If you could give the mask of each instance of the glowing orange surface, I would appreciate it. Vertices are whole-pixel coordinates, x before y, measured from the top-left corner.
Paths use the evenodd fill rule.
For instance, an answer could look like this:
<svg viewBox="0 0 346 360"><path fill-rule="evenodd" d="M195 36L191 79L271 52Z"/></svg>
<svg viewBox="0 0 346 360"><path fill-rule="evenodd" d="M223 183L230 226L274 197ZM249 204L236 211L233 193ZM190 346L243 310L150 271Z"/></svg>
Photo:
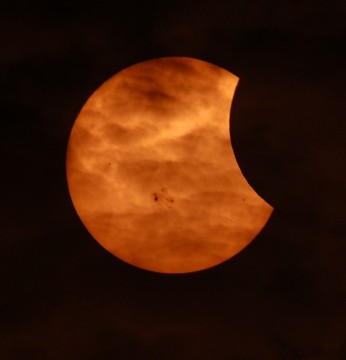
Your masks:
<svg viewBox="0 0 346 360"><path fill-rule="evenodd" d="M67 154L67 180L73 203L80 218L93 237L108 251L126 262L144 269L166 273L180 273L196 271L214 266L232 257L249 244L265 225L273 208L257 195L244 178L234 156L229 137L229 119L230 107L238 78L224 69L196 59L173 57L150 60L127 68L106 81L87 101L76 120L71 133Z"/></svg>

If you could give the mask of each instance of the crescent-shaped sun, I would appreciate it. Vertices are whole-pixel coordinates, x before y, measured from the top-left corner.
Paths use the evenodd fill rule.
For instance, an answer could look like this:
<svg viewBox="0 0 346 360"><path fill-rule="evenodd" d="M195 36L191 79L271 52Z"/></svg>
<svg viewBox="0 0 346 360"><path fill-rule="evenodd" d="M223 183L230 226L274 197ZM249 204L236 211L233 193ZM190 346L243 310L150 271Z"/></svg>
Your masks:
<svg viewBox="0 0 346 360"><path fill-rule="evenodd" d="M178 57L170 57L151 60L134 65L120 72L107 81L91 96L82 109L75 122L69 139L66 164L68 185L72 200L79 217L93 237L109 252L128 263L147 270L166 273L185 273L209 268L228 260L251 242L264 226L272 212L273 208L255 193L242 174L230 144L229 129L229 119L230 107L238 80L236 76L219 67L197 59Z"/></svg>

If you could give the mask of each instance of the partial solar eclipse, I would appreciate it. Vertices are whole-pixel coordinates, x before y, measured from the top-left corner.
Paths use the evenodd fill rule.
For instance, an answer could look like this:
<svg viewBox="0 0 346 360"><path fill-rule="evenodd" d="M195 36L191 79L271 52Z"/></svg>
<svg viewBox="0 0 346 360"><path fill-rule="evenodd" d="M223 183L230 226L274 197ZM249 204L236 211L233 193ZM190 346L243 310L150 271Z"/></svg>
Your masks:
<svg viewBox="0 0 346 360"><path fill-rule="evenodd" d="M131 66L112 77L97 89L84 105L73 126L68 144L66 165L68 185L73 204L82 222L96 241L112 254L126 262L140 268L161 273L188 273L209 268L228 260L249 244L261 230L271 215L273 208L258 195L245 179L238 165L230 142L229 127L230 108L238 78L222 68L200 60L182 57L166 57L147 61Z"/></svg>

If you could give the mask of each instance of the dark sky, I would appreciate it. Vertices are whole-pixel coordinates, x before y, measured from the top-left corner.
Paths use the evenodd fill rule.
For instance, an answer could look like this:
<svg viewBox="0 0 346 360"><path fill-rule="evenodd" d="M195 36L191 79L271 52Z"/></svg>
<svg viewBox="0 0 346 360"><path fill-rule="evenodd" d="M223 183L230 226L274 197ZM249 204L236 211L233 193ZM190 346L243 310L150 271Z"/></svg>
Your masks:
<svg viewBox="0 0 346 360"><path fill-rule="evenodd" d="M344 360L346 356L345 174L346 54L346 3L342 1L187 1L116 2L103 0L72 2L47 0L40 2L8 2L0 4L1 144L1 175L0 310L0 359L72 359L76 360L143 359ZM113 257L94 241L77 217L68 193L65 175L65 159L68 136L76 116L86 100L101 83L120 70L137 62L161 56L189 56L208 61L225 68L241 78L232 107L232 140L236 155L243 172L257 192L275 207L275 212L262 233L245 250L229 261L210 270L184 275L163 275L134 268Z"/></svg>

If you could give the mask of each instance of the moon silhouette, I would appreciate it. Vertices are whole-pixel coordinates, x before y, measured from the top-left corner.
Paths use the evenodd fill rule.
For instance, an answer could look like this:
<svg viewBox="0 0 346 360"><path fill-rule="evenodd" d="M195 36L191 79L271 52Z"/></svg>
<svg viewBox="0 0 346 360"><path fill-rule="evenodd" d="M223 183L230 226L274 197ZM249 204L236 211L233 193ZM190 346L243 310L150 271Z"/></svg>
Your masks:
<svg viewBox="0 0 346 360"><path fill-rule="evenodd" d="M207 269L228 260L249 244L261 230L271 215L273 208L255 193L244 177L238 165L230 142L229 123L230 108L238 78L222 68L200 60L182 57L168 57L146 61L129 67L112 77L97 89L84 105L73 126L68 144L66 165L68 185L73 204L81 220L92 236L109 252L124 261L142 269L164 273L184 273Z"/></svg>

